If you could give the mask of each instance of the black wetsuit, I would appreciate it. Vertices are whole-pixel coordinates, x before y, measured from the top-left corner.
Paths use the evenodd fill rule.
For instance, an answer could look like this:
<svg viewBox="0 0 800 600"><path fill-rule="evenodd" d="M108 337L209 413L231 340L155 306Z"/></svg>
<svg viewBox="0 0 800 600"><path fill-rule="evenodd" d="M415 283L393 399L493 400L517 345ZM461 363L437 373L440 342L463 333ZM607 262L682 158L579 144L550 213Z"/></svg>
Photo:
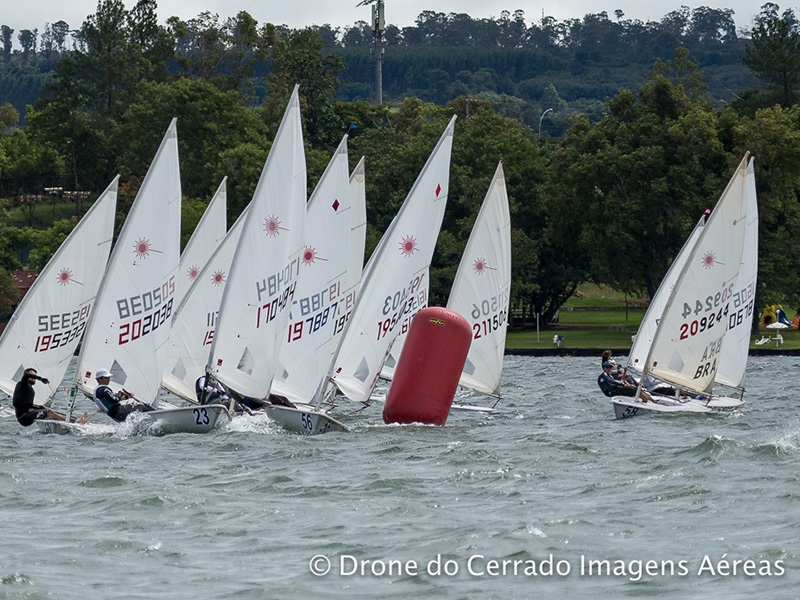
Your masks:
<svg viewBox="0 0 800 600"><path fill-rule="evenodd" d="M13 396L13 404L15 411L16 418L21 425L26 427L32 425L36 419L47 419L47 408L34 404L35 396L35 392L32 382L37 379L41 379L37 375L28 373L24 373L21 380L16 384Z"/></svg>
<svg viewBox="0 0 800 600"><path fill-rule="evenodd" d="M622 396L635 396L636 392L636 387L630 386L626 386L624 382L618 379L614 378L612 374L604 371L598 378L598 384L604 394L609 397L617 395Z"/></svg>

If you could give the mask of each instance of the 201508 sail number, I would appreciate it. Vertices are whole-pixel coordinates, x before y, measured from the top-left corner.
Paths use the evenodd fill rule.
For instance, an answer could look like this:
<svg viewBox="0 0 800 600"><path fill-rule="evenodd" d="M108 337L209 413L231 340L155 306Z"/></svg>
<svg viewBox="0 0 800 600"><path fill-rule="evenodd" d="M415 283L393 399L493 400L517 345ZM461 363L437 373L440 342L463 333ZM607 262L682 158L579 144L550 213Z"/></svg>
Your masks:
<svg viewBox="0 0 800 600"><path fill-rule="evenodd" d="M210 419L206 408L194 408L192 412L194 416L196 425L210 425Z"/></svg>

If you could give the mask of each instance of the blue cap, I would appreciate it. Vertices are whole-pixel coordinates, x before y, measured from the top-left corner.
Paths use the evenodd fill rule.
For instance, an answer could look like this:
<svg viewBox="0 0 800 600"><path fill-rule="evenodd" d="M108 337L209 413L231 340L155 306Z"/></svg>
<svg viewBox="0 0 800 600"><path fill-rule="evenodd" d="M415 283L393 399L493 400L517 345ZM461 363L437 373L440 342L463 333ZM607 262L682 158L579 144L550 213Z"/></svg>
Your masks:
<svg viewBox="0 0 800 600"><path fill-rule="evenodd" d="M604 361L602 365L603 368L611 367L615 366L613 365L615 364L610 361Z"/></svg>

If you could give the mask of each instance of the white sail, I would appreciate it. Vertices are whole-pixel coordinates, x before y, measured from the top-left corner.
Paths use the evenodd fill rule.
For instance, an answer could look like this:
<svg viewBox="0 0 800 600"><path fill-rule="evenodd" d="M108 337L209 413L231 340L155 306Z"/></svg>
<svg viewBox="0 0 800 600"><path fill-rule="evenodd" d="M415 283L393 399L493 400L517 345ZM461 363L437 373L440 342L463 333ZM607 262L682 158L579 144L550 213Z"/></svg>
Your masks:
<svg viewBox="0 0 800 600"><path fill-rule="evenodd" d="M279 353L279 365L270 393L285 397L294 402L308 402L312 399L329 367L335 334L341 332L348 306L353 304L355 291L348 290L347 276L350 257L348 243L351 232L351 202L347 142L345 136L328 164L307 205L303 254L286 337Z"/></svg>
<svg viewBox="0 0 800 600"><path fill-rule="evenodd" d="M399 327L397 335L395 338L380 374L380 377L389 381L393 379L395 368L403 349L407 336L411 321L417 312L428 306L428 300L430 296L430 269L425 269L421 276L418 287L417 301L413 310L407 313Z"/></svg>
<svg viewBox="0 0 800 600"><path fill-rule="evenodd" d="M740 164L702 231L694 249L670 294L646 361L644 373L686 389L701 392L710 391L715 378L728 320L733 313L733 296L741 265L748 219L748 188L747 163L749 155Z"/></svg>
<svg viewBox="0 0 800 600"><path fill-rule="evenodd" d="M346 302L345 309L345 317L349 317L349 313L353 308L362 280L362 271L364 267L364 258L366 238L366 224L367 220L366 211L365 172L364 157L362 157L350 175L349 182L351 209L350 236L348 240L348 251L349 255L347 273L345 279L345 289L356 293L352 298L352 305ZM344 320L340 327L344 326Z"/></svg>
<svg viewBox="0 0 800 600"><path fill-rule="evenodd" d="M211 351L210 366L215 378L241 395L261 399L267 396L274 376L280 345L286 334L289 313L302 259L303 232L306 207L306 168L303 144L298 91L295 87L263 169L247 214L224 292Z"/></svg>
<svg viewBox="0 0 800 600"><path fill-rule="evenodd" d="M743 255L738 278L734 288L726 334L715 379L717 383L730 387L741 388L743 384L748 357L755 298L758 267L758 210L753 159L751 158L747 168L746 194L747 210L747 221Z"/></svg>
<svg viewBox="0 0 800 600"><path fill-rule="evenodd" d="M511 236L509 207L502 162L497 168L478 215L458 268L446 307L460 314L470 323L472 330L472 342L460 380L460 385L488 395L498 395L504 355L510 295L511 271Z"/></svg>
<svg viewBox="0 0 800 600"><path fill-rule="evenodd" d="M179 306L184 296L225 236L227 227L227 203L226 186L227 176L222 181L208 205L183 251L180 258L179 275L176 281L175 306Z"/></svg>
<svg viewBox="0 0 800 600"><path fill-rule="evenodd" d="M132 205L111 255L95 304L95 309L87 325L76 370L77 386L90 395L95 387L94 373L101 368L111 369L113 375L111 385L116 389L124 388L136 394L137 399L152 404L157 402L175 296L180 246L181 191L176 122L173 118Z"/></svg>
<svg viewBox="0 0 800 600"><path fill-rule="evenodd" d="M431 261L442 221L448 192L450 159L455 118L453 116L376 251L372 267L367 266L359 295L347 326L333 365L332 376L335 384L350 400L363 402L367 401L382 368L391 345L405 316L414 311L420 303L420 285Z"/></svg>
<svg viewBox="0 0 800 600"><path fill-rule="evenodd" d="M13 314L0 339L0 390L11 395L25 368L36 368L40 376L49 379L49 384L39 383L34 386L37 404L42 404L54 394L64 377L92 310L93 303L104 274L112 243L119 176L117 176L70 233L39 274Z"/></svg>
<svg viewBox="0 0 800 600"><path fill-rule="evenodd" d="M207 262L184 297L174 316L171 329L163 378L163 387L189 401L196 401L195 383L199 377L205 374L209 359L209 353L214 337L217 317L236 248L238 244L247 210L247 207L229 230L215 252Z"/></svg>
<svg viewBox="0 0 800 600"><path fill-rule="evenodd" d="M703 215L693 229L680 251L671 264L649 304L633 342L628 359L627 366L640 371L644 365L664 309L674 286L687 261L692 253L706 221L706 215Z"/></svg>

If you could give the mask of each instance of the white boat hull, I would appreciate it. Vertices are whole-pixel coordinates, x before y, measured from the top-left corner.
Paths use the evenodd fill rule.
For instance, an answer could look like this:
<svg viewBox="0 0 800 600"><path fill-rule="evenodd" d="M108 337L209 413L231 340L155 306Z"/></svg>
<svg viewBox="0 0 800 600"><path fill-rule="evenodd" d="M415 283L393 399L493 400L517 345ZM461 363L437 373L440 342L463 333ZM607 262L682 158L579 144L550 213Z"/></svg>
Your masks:
<svg viewBox="0 0 800 600"><path fill-rule="evenodd" d="M743 399L739 398L724 396L712 396L711 400L708 401L701 399L691 401L713 409L733 409L742 406L745 402Z"/></svg>
<svg viewBox="0 0 800 600"><path fill-rule="evenodd" d="M449 410L456 411L472 412L487 413L492 413L496 412L496 409L492 407L485 407L472 405L452 404Z"/></svg>
<svg viewBox="0 0 800 600"><path fill-rule="evenodd" d="M276 405L264 405L268 417L289 431L309 435L315 435L333 431L338 432L345 432L350 431L345 425L332 417L312 408L302 409Z"/></svg>
<svg viewBox="0 0 800 600"><path fill-rule="evenodd" d="M638 416L656 414L665 414L709 413L714 411L710 408L704 406L698 402L688 400L685 402L676 401L673 399L663 398L658 402L645 402L628 397L620 396L616 396L611 399L614 409L615 415L617 419L623 419ZM668 404L660 402L670 402Z"/></svg>
<svg viewBox="0 0 800 600"><path fill-rule="evenodd" d="M218 404L206 405L158 410L146 413L142 413L147 417L147 421L156 421L150 426L156 429L159 434L178 433L206 433L221 425L229 419L229 414L226 407Z"/></svg>
<svg viewBox="0 0 800 600"><path fill-rule="evenodd" d="M90 432L94 428L100 427L95 424L80 424L72 422L68 423L64 421L51 420L47 419L35 420L35 422L40 433L47 434L65 435L70 434L78 434Z"/></svg>
<svg viewBox="0 0 800 600"><path fill-rule="evenodd" d="M141 412L133 413L138 421L137 428L152 434L161 435L173 433L206 433L223 424L230 418L227 408L222 405L199 406L174 408L153 411L145 413ZM88 433L100 425L90 423L84 424L52 420L36 420L40 433L61 435L72 434Z"/></svg>

